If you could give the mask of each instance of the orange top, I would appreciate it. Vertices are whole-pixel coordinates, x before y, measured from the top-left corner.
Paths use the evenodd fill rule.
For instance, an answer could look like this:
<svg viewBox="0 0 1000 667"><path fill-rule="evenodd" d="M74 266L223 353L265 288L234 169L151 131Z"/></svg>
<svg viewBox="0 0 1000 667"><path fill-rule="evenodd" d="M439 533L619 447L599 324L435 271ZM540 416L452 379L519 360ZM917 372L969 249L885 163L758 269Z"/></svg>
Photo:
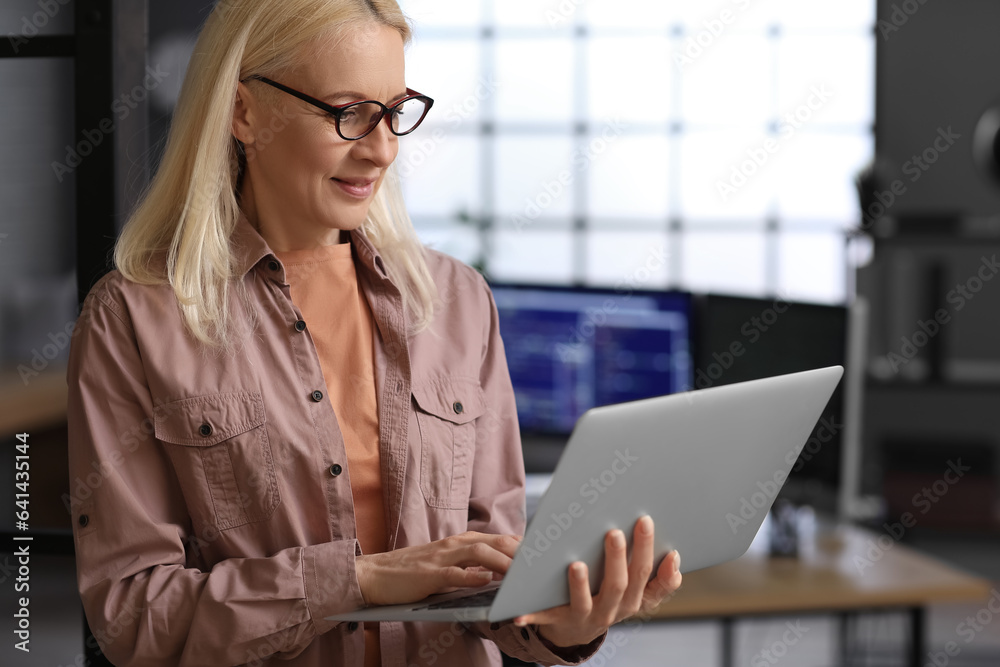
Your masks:
<svg viewBox="0 0 1000 667"><path fill-rule="evenodd" d="M350 243L341 243L310 249L274 252L284 265L292 301L299 309L316 346L329 397L345 442L347 465L354 502L357 537L364 554L380 553L386 550L386 525L382 494L377 402L374 372L373 319L369 306L358 282ZM365 667L380 666L379 627L376 623L365 623Z"/></svg>

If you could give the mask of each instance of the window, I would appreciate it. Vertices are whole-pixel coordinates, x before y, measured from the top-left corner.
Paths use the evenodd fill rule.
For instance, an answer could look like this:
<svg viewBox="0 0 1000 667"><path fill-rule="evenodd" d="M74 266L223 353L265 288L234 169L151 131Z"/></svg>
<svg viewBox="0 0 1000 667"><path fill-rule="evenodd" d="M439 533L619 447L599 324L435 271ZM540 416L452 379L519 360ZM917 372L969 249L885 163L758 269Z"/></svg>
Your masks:
<svg viewBox="0 0 1000 667"><path fill-rule="evenodd" d="M399 167L414 224L424 242L480 267L497 280L607 286L643 276L649 286L833 302L846 299L845 230L859 222L853 179L873 156L875 2L848 0L831 6L785 0L726 0L708 4L666 0L401 0L401 7L415 22L415 37L407 52L407 83L437 100L422 130L400 140ZM636 271L655 259L656 271Z"/></svg>

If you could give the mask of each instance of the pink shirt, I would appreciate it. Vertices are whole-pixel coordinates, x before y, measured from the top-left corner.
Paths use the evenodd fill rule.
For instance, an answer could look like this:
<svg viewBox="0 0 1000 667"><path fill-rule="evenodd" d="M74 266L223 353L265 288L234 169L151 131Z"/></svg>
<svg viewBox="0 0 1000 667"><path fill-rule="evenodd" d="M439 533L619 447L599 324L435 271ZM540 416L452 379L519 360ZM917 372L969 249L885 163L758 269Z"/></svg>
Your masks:
<svg viewBox="0 0 1000 667"><path fill-rule="evenodd" d="M363 605L354 567L360 550L344 439L326 391L320 360L307 323L291 299L283 265L244 217L233 234L240 276L258 314L258 327L236 358L201 353L184 326L170 285L141 286L111 271L88 294L74 332L68 368L70 480L79 587L89 622L105 653L118 665L341 665L361 667L365 635L354 623L325 622L324 617ZM428 249L427 260L443 301L430 330L407 337L402 302L374 247L360 230L351 233L359 281L374 316L374 356L388 549L425 543L468 530L505 534L524 534L524 475L515 405L491 293L479 273L445 255ZM578 664L596 653L606 635L585 646L552 651L530 627L522 629L507 623L381 623L379 635L383 665L501 665L498 644L508 654L545 664ZM234 288L231 295L232 313L246 313Z"/></svg>
<svg viewBox="0 0 1000 667"><path fill-rule="evenodd" d="M325 380L325 387L343 436L348 463L354 507L356 533L362 554L384 553L387 541L381 475L379 423L374 375L374 323L368 303L358 281L351 243L344 243L275 253L284 267L292 301L301 311L318 354ZM379 667L381 663L378 622L365 622L364 667Z"/></svg>

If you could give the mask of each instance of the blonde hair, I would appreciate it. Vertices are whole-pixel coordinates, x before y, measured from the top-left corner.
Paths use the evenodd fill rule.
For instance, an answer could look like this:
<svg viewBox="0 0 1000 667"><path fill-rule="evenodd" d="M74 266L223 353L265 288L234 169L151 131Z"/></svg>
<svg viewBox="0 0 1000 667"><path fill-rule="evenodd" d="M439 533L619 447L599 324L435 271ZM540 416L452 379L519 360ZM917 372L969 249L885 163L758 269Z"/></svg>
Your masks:
<svg viewBox="0 0 1000 667"><path fill-rule="evenodd" d="M240 215L237 187L247 158L231 130L238 82L252 75L274 76L301 64L306 46L314 39L374 22L397 29L407 44L411 36L410 24L394 0L221 0L208 18L197 41L175 111L162 162L141 202L126 224L115 246L114 263L124 277L139 284L171 284L190 332L208 347L231 354L237 349L236 322L228 306L233 281L254 325L257 317L242 280L236 280L236 260L229 241ZM424 259L424 251L406 211L396 170L391 165L361 227L383 258L385 269L401 292L412 332L429 327L438 294ZM152 255L165 251L167 274L154 270Z"/></svg>

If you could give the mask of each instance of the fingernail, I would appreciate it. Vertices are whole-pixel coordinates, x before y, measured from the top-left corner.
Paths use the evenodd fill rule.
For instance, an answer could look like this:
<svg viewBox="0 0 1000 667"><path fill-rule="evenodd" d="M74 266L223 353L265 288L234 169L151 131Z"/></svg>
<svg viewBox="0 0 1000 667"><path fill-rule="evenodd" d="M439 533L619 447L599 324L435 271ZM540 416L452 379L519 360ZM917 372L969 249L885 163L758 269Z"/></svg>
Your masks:
<svg viewBox="0 0 1000 667"><path fill-rule="evenodd" d="M580 563L574 563L571 568L572 570L572 574L578 579L582 579L585 575L584 566Z"/></svg>
<svg viewBox="0 0 1000 667"><path fill-rule="evenodd" d="M674 564L674 573L680 572L679 571L681 560L680 553L674 550L675 557Z"/></svg>
<svg viewBox="0 0 1000 667"><path fill-rule="evenodd" d="M651 535L653 532L653 519L647 515L642 517L640 521L640 528L643 534L647 535Z"/></svg>
<svg viewBox="0 0 1000 667"><path fill-rule="evenodd" d="M619 530L615 530L612 535L612 543L615 547L620 548L625 546L625 541L624 534Z"/></svg>
<svg viewBox="0 0 1000 667"><path fill-rule="evenodd" d="M522 626L526 625L526 621L522 618L519 618L515 619L514 624L519 627L524 627Z"/></svg>

